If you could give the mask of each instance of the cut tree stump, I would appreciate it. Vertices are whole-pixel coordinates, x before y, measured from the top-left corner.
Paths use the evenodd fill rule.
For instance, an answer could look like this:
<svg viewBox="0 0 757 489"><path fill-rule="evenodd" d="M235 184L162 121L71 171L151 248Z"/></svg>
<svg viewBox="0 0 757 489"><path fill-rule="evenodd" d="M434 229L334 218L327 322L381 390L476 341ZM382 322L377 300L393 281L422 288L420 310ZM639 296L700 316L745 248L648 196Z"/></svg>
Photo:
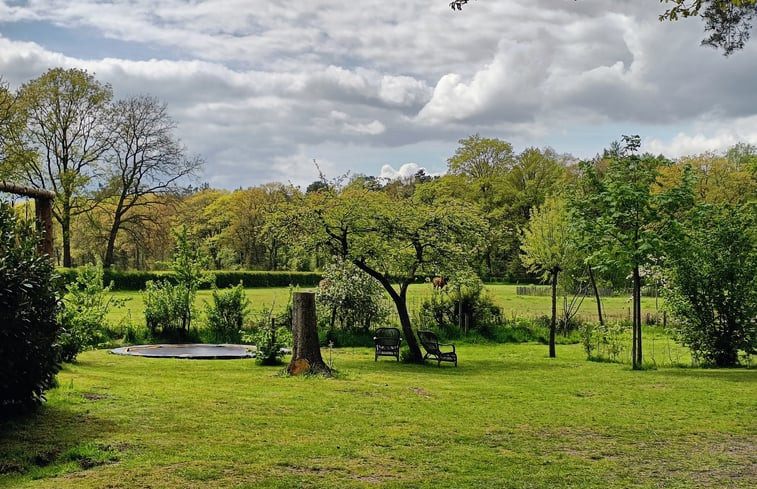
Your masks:
<svg viewBox="0 0 757 489"><path fill-rule="evenodd" d="M315 301L315 294L310 292L293 292L293 339L292 358L286 370L291 375L300 375L306 372L319 374L331 375L331 370L322 359L318 340Z"/></svg>

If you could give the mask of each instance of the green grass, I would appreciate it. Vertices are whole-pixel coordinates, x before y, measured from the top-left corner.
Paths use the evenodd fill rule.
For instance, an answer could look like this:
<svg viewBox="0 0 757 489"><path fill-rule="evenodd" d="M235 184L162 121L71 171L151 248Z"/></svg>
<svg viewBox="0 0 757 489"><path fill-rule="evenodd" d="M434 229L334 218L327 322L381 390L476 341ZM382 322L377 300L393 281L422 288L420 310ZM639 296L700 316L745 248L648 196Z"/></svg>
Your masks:
<svg viewBox="0 0 757 489"><path fill-rule="evenodd" d="M60 386L49 393L49 401L38 413L22 419L0 421L0 488L121 488L144 487L181 488L407 487L612 488L751 488L757 486L757 370L705 370L678 368L632 371L624 364L586 362L580 345L558 346L558 359L547 359L544 345L458 345L460 367L405 365L385 358L376 363L369 348L334 350L333 363L340 373L336 379L283 377L277 368L261 367L251 360L201 361L120 357L102 351L86 352L59 374Z"/></svg>
<svg viewBox="0 0 757 489"><path fill-rule="evenodd" d="M495 303L500 306L505 317L522 316L531 318L551 314L551 298L547 296L517 296L515 285L492 284L486 286L486 291L490 293ZM276 313L286 308L290 292L290 288L249 288L244 290L251 303L251 310L255 313L272 307ZM128 300L123 308L111 310L109 317L111 324L117 325L126 318L130 317L135 324L144 324L142 292L117 291L111 294L116 298ZM629 317L630 297L608 297L603 299L604 314L609 319L624 319ZM433 289L427 284L416 284L411 286L408 292L408 305L411 311L419 308L424 299L431 295ZM581 318L589 320L597 320L596 304L591 297L586 297L579 312ZM657 310L654 298L642 298L642 309L644 314L655 314ZM196 303L202 311L205 303L211 300L212 292L208 290L200 290ZM561 297L558 304L558 315L562 302Z"/></svg>

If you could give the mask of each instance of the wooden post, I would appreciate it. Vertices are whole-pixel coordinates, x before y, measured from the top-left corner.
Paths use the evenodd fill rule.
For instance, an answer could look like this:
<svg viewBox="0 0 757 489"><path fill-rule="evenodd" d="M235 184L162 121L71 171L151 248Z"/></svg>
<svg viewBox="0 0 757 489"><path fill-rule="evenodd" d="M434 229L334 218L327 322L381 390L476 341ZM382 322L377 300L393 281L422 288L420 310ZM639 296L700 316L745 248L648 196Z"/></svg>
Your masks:
<svg viewBox="0 0 757 489"><path fill-rule="evenodd" d="M315 294L311 292L293 292L293 341L292 358L286 370L292 375L299 375L307 372L325 374L329 375L331 371L325 363L322 358L318 341L315 301Z"/></svg>
<svg viewBox="0 0 757 489"><path fill-rule="evenodd" d="M41 227L42 239L39 252L46 255L52 260L54 256L54 249L52 215L52 199L41 197L35 198L35 209L36 217Z"/></svg>
<svg viewBox="0 0 757 489"><path fill-rule="evenodd" d="M52 206L55 197L55 193L44 189L24 186L3 181L0 181L0 192L8 192L20 195L31 197L35 199L35 212L42 234L42 241L39 248L40 254L47 254L50 259L54 259Z"/></svg>

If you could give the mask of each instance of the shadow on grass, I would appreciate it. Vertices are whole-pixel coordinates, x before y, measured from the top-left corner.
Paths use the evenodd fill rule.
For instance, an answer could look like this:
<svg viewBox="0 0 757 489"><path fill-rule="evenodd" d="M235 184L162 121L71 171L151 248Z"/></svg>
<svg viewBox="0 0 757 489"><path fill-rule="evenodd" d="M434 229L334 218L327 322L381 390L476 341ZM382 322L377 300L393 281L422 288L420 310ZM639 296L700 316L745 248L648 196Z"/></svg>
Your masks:
<svg viewBox="0 0 757 489"><path fill-rule="evenodd" d="M669 368L660 370L661 375L679 378L684 377L692 379L694 378L742 383L751 383L757 385L757 369L753 368L732 368L724 369L687 367L685 368Z"/></svg>
<svg viewBox="0 0 757 489"><path fill-rule="evenodd" d="M28 475L34 478L53 476L59 473L85 469L117 460L117 452L123 448L97 445L96 440L104 438L104 434L111 431L111 424L86 413L73 411L59 407L42 406L34 413L19 415L0 421L0 484L5 479Z"/></svg>

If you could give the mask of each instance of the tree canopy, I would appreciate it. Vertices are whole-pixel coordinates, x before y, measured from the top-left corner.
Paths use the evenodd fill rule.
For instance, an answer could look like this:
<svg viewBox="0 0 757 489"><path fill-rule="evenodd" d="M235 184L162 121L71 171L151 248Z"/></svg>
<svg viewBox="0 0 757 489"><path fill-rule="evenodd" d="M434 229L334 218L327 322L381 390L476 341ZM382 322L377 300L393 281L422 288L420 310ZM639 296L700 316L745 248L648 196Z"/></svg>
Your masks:
<svg viewBox="0 0 757 489"><path fill-rule="evenodd" d="M744 47L750 36L753 22L757 14L757 0L659 0L664 3L673 5L659 16L660 20L676 21L680 19L695 17L701 18L705 25L704 29L708 36L702 40L701 44L721 49L726 56ZM453 0L449 5L454 10L460 10L471 0Z"/></svg>

